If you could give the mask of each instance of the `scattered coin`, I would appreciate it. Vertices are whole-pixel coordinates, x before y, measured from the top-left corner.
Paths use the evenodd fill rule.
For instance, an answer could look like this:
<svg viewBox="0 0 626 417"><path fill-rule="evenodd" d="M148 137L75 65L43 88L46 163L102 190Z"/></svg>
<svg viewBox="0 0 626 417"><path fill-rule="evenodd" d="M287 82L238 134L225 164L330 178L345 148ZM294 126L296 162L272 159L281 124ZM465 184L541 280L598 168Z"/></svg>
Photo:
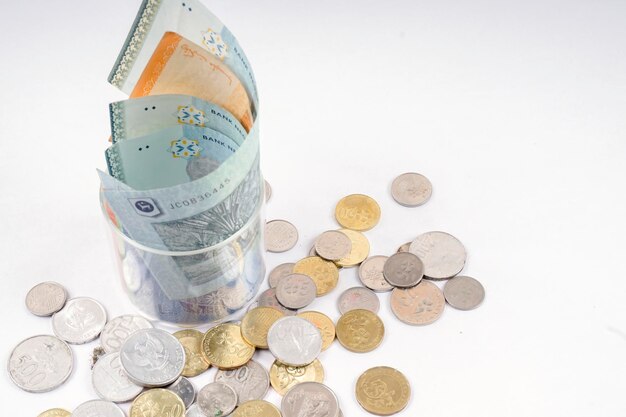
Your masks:
<svg viewBox="0 0 626 417"><path fill-rule="evenodd" d="M298 314L297 316L307 320L317 327L321 334L322 338L322 351L323 351L329 348L334 340L336 335L335 326L333 322L329 317L322 313L317 311L305 311Z"/></svg>
<svg viewBox="0 0 626 417"><path fill-rule="evenodd" d="M436 285L428 281L422 280L417 286L409 288L396 288L392 291L391 298L391 308L396 317L405 323L415 325L425 325L430 324L437 320L443 312L445 304L445 300L442 292Z"/></svg>
<svg viewBox="0 0 626 417"><path fill-rule="evenodd" d="M397 413L404 409L408 403L411 393L410 385L406 377L396 369L384 366L370 368L362 374L358 379L356 385L356 398L360 405L367 411L373 414L385 416Z"/></svg>
<svg viewBox="0 0 626 417"><path fill-rule="evenodd" d="M368 289L363 287L353 287L344 291L340 296L338 302L338 307L341 314L343 314L349 311L357 309L364 309L376 313L379 311L380 305L379 299L375 293Z"/></svg>
<svg viewBox="0 0 626 417"><path fill-rule="evenodd" d="M237 405L237 395L234 389L222 382L214 382L208 384L201 389L198 394L198 398L197 402L200 409L205 416L227 416L234 410Z"/></svg>
<svg viewBox="0 0 626 417"><path fill-rule="evenodd" d="M387 256L373 256L368 258L360 265L358 273L360 280L364 286L376 292L385 292L390 291L394 288L385 279L383 273L384 265L388 258Z"/></svg>
<svg viewBox="0 0 626 417"><path fill-rule="evenodd" d="M266 180L264 180L264 184L265 188L264 187L265 195L265 202L267 203L270 199L272 195L272 189L268 181Z"/></svg>
<svg viewBox="0 0 626 417"><path fill-rule="evenodd" d="M306 307L316 299L317 289L315 282L308 276L303 274L293 273L281 280L276 288L276 297L281 304L286 307L292 309L298 309Z"/></svg>
<svg viewBox="0 0 626 417"><path fill-rule="evenodd" d="M28 310L33 314L39 316L49 316L61 310L65 304L67 299L67 291L63 286L55 282L43 282L33 287L27 294L26 299L26 305Z"/></svg>
<svg viewBox="0 0 626 417"><path fill-rule="evenodd" d="M336 325L337 339L345 348L353 352L359 353L363 353L371 351L378 347L382 341L384 336L384 325L381 319L374 313L368 310L359 309L349 311L341 316Z"/></svg>
<svg viewBox="0 0 626 417"><path fill-rule="evenodd" d="M267 401L261 400L251 400L253 401L248 401L240 405L233 413L233 417L282 417L280 410L275 406Z"/></svg>
<svg viewBox="0 0 626 417"><path fill-rule="evenodd" d="M453 307L460 310L470 310L479 306L483 301L485 294L484 288L480 282L473 278L468 276L457 276L446 282L443 291L446 301Z"/></svg>
<svg viewBox="0 0 626 417"><path fill-rule="evenodd" d="M317 359L310 364L300 367L296 367L284 364L277 360L274 361L270 369L270 381L272 386L278 394L283 395L291 388L301 382L323 382L324 378L324 370L320 361Z"/></svg>
<svg viewBox="0 0 626 417"><path fill-rule="evenodd" d="M175 332L172 336L176 337L183 347L185 354L185 365L181 374L186 377L191 377L196 376L206 371L210 366L202 354L201 349L201 345L204 333L194 329L186 329Z"/></svg>
<svg viewBox="0 0 626 417"><path fill-rule="evenodd" d="M71 413L70 412L63 409L57 408L53 408L55 409L50 409L45 411L38 415L38 417L71 417Z"/></svg>
<svg viewBox="0 0 626 417"><path fill-rule="evenodd" d="M269 288L269 289L260 294L257 299L257 307L270 307L275 309L281 312L287 316L292 316L297 314L297 311L289 309L280 304L276 297L276 288Z"/></svg>
<svg viewBox="0 0 626 417"><path fill-rule="evenodd" d="M83 344L96 339L105 326L107 318L106 312L103 306L98 302L90 298L84 297L77 297L69 300L61 310L55 313L52 317L52 325L55 335L67 342L73 344Z"/></svg>
<svg viewBox="0 0 626 417"><path fill-rule="evenodd" d="M193 404L186 410L185 417L206 417L199 407L197 403L196 403L194 404Z"/></svg>
<svg viewBox="0 0 626 417"><path fill-rule="evenodd" d="M8 369L10 377L14 384L25 391L37 393L45 392L55 389L66 381L73 369L73 355L71 350L65 342L56 337L47 335L41 335L28 338L19 343L12 352L8 361Z"/></svg>
<svg viewBox="0 0 626 417"><path fill-rule="evenodd" d="M368 257L370 248L369 242L365 235L360 232L347 229L341 229L338 231L348 236L351 242L351 252L346 256L334 262L341 267L349 267L359 265Z"/></svg>
<svg viewBox="0 0 626 417"><path fill-rule="evenodd" d="M293 273L293 269L295 265L294 263L283 263L274 268L268 275L268 283L270 288L275 288L280 280L289 274Z"/></svg>
<svg viewBox="0 0 626 417"><path fill-rule="evenodd" d="M196 391L194 386L188 379L184 377L180 377L177 381L170 385L164 388L171 391L172 391L182 399L186 409L191 406L195 400L196 396Z"/></svg>
<svg viewBox="0 0 626 417"><path fill-rule="evenodd" d="M323 384L316 382L303 382L296 385L285 394L281 402L281 409L284 417L295 417L319 415L319 416L338 417L340 412L337 398L333 391Z"/></svg>
<svg viewBox="0 0 626 417"><path fill-rule="evenodd" d="M383 276L392 286L404 288L415 286L420 282L423 276L424 266L421 260L415 255L409 252L400 252L389 257L385 263L383 269Z"/></svg>
<svg viewBox="0 0 626 417"><path fill-rule="evenodd" d="M143 387L133 383L122 369L118 351L102 355L94 366L92 373L92 385L97 395L103 400L115 402L122 402L131 401L143 391Z"/></svg>
<svg viewBox="0 0 626 417"><path fill-rule="evenodd" d="M161 388L147 390L138 396L133 402L130 409L130 417L183 417L185 414L185 405L182 399L175 393L167 389Z"/></svg>
<svg viewBox="0 0 626 417"><path fill-rule="evenodd" d="M316 252L321 258L332 261L336 261L348 255L352 248L352 244L348 236L345 234L335 230L323 232L317 239L314 246Z"/></svg>
<svg viewBox="0 0 626 417"><path fill-rule="evenodd" d="M91 354L91 368L92 370L99 359L99 358L106 354L105 350L100 346L96 346L93 350Z"/></svg>
<svg viewBox="0 0 626 417"><path fill-rule="evenodd" d="M407 242L400 246L397 250L397 252L409 252L409 249L412 242Z"/></svg>
<svg viewBox="0 0 626 417"><path fill-rule="evenodd" d="M237 393L238 405L249 401L262 399L266 394L268 390L270 381L268 371L256 361L250 360L248 363L236 369L230 370L218 370L215 376L215 382L222 382L228 385Z"/></svg>
<svg viewBox="0 0 626 417"><path fill-rule="evenodd" d="M312 362L318 357L321 351L322 343L322 339L320 331L311 322L299 317L283 317L275 322L270 329L268 335L268 342L271 353L280 361L288 365L297 366L303 366Z"/></svg>
<svg viewBox="0 0 626 417"><path fill-rule="evenodd" d="M379 221L381 212L378 203L370 197L362 194L352 194L341 199L338 203L335 210L335 215L336 219L341 226L348 229L359 231L364 231L372 229Z"/></svg>
<svg viewBox="0 0 626 417"><path fill-rule="evenodd" d="M430 198L432 194L432 183L424 176L417 173L406 173L397 177L393 182L391 188L391 194L395 201L404 206L409 207L417 207L427 202Z"/></svg>
<svg viewBox="0 0 626 417"><path fill-rule="evenodd" d="M216 326L208 330L205 335L202 342L202 351L205 358L210 363L222 369L233 369L244 365L251 359L255 351L254 346L245 341L242 336L240 326L232 323L225 323Z"/></svg>
<svg viewBox="0 0 626 417"><path fill-rule="evenodd" d="M123 343L131 334L140 329L152 328L154 327L150 321L140 316L134 315L122 315L111 320L106 324L101 334L100 339L101 344L105 352L109 353L119 351Z"/></svg>
<svg viewBox="0 0 626 417"><path fill-rule="evenodd" d="M102 400L91 400L81 404L76 409L75 408L70 416L74 417L125 417L124 412L113 402Z"/></svg>
<svg viewBox="0 0 626 417"><path fill-rule="evenodd" d="M409 251L419 257L424 265L424 277L432 279L447 279L456 275L463 269L466 259L466 252L464 247L460 241L453 236L444 232L435 231L422 234L411 243Z"/></svg>
<svg viewBox="0 0 626 417"><path fill-rule="evenodd" d="M266 349L268 348L267 336L270 327L279 319L285 315L281 312L271 307L257 307L246 313L241 322L241 333L246 342L256 347Z"/></svg>
<svg viewBox="0 0 626 417"><path fill-rule="evenodd" d="M267 251L272 252L284 252L293 248L296 244L298 240L298 232L294 225L284 220L273 220L266 223L265 228L265 246Z"/></svg>
<svg viewBox="0 0 626 417"><path fill-rule="evenodd" d="M317 296L321 296L326 294L336 287L338 282L339 274L337 267L333 262L325 260L319 257L315 256L305 258L297 262L294 267L294 273L298 273L306 275L313 279L317 289Z"/></svg>

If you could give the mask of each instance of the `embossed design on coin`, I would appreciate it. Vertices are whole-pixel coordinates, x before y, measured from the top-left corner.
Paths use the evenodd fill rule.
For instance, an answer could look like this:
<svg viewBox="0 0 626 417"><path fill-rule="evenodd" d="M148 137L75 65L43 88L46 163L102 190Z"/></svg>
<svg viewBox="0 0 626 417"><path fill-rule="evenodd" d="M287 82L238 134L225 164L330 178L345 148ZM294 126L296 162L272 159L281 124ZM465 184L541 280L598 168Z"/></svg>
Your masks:
<svg viewBox="0 0 626 417"><path fill-rule="evenodd" d="M453 307L460 310L470 310L479 306L482 302L485 296L484 288L480 282L473 278L468 276L458 276L446 282L443 291L446 301Z"/></svg>
<svg viewBox="0 0 626 417"><path fill-rule="evenodd" d="M164 388L171 391L178 395L183 401L186 409L191 406L195 400L196 396L195 388L192 383L188 379L184 377L180 377L177 381L170 385Z"/></svg>
<svg viewBox="0 0 626 417"><path fill-rule="evenodd" d="M348 236L351 242L351 252L346 256L334 262L340 267L349 267L359 265L366 259L369 254L370 249L370 245L368 240L363 233L348 229L341 229L338 231Z"/></svg>
<svg viewBox="0 0 626 417"><path fill-rule="evenodd" d="M237 408L233 414L233 417L282 417L280 411L277 407L270 403L266 401L262 400L252 400L242 404Z"/></svg>
<svg viewBox="0 0 626 417"><path fill-rule="evenodd" d="M273 220L266 223L265 228L265 246L267 251L272 252L284 252L293 248L296 244L298 240L298 232L294 225L284 220Z"/></svg>
<svg viewBox="0 0 626 417"><path fill-rule="evenodd" d="M343 314L338 321L336 326L337 338L344 347L352 352L363 353L371 351L378 347L382 341L384 336L384 326L382 320L374 313L368 310L356 309Z"/></svg>
<svg viewBox="0 0 626 417"><path fill-rule="evenodd" d="M287 316L292 316L297 314L297 311L289 309L280 304L276 297L276 288L269 288L258 296L257 301L257 307L270 307L277 310L281 312Z"/></svg>
<svg viewBox="0 0 626 417"><path fill-rule="evenodd" d="M266 349L268 348L267 337L269 329L274 323L277 320L284 316L283 313L270 307L257 307L246 313L241 322L241 333L244 339L250 344L256 347Z"/></svg>
<svg viewBox="0 0 626 417"><path fill-rule="evenodd" d="M237 395L239 405L248 401L262 399L265 395L269 387L269 375L266 369L254 360L250 360L246 365L233 370L218 370L215 376L215 382L222 382L233 388Z"/></svg>
<svg viewBox="0 0 626 417"><path fill-rule="evenodd" d="M317 296L321 296L326 294L336 287L338 282L339 274L337 267L333 262L325 260L316 256L314 257L307 257L297 262L294 267L294 273L304 274L310 277L315 283L317 290Z"/></svg>
<svg viewBox="0 0 626 417"><path fill-rule="evenodd" d="M409 251L419 257L424 265L424 277L432 279L447 279L456 275L463 269L466 259L466 252L464 247L460 241L453 236L444 232L435 231L422 234L411 243Z"/></svg>
<svg viewBox="0 0 626 417"><path fill-rule="evenodd" d="M364 309L376 313L379 311L380 303L376 294L367 288L361 287L353 287L344 291L340 296L338 302L338 307L341 314L343 314L349 311L357 309Z"/></svg>
<svg viewBox="0 0 626 417"><path fill-rule="evenodd" d="M234 410L237 405L237 395L234 389L222 382L214 382L208 384L199 391L197 403L204 415L209 416L227 416Z"/></svg>
<svg viewBox="0 0 626 417"><path fill-rule="evenodd" d="M38 417L71 417L71 413L68 411L63 409L57 408L53 408L55 409L50 409L43 412L38 415Z"/></svg>
<svg viewBox="0 0 626 417"><path fill-rule="evenodd" d="M336 261L348 255L352 248L352 243L347 235L338 231L331 230L323 233L318 237L315 243L315 250L318 255L319 256L327 260Z"/></svg>
<svg viewBox="0 0 626 417"><path fill-rule="evenodd" d="M293 263L283 263L274 268L268 275L268 283L270 288L275 288L280 280L289 274L293 273L293 267L296 265Z"/></svg>
<svg viewBox="0 0 626 417"><path fill-rule="evenodd" d="M310 364L300 367L296 367L284 364L277 360L275 360L270 369L270 380L272 387L276 390L278 394L283 395L291 388L301 382L323 382L324 378L324 370L320 361L317 359Z"/></svg>
<svg viewBox="0 0 626 417"><path fill-rule="evenodd" d="M202 354L201 349L201 343L204 336L204 333L194 329L186 329L175 332L173 336L177 338L183 347L185 354L185 365L181 374L186 377L191 377L196 376L206 371L210 366Z"/></svg>
<svg viewBox="0 0 626 417"><path fill-rule="evenodd" d="M95 339L102 331L106 323L107 316L104 307L99 303L91 298L83 297L69 299L63 308L52 316L52 325L55 335L69 343L76 344L83 344Z"/></svg>
<svg viewBox="0 0 626 417"><path fill-rule="evenodd" d="M100 357L94 366L92 372L92 385L97 395L104 400L115 402L122 402L131 401L143 391L143 387L133 383L122 369L119 357L119 352L113 352Z"/></svg>
<svg viewBox="0 0 626 417"><path fill-rule="evenodd" d="M279 282L278 286L276 288L276 296L279 302L284 306L291 309L299 309L307 306L316 299L317 288L315 283L308 275L294 273L289 275Z"/></svg>
<svg viewBox="0 0 626 417"><path fill-rule="evenodd" d="M336 219L341 226L348 229L359 231L364 231L372 229L379 221L381 213L380 208L377 202L369 196L361 194L352 194L341 199L338 203L335 210L335 215Z"/></svg>
<svg viewBox="0 0 626 417"><path fill-rule="evenodd" d="M302 366L310 363L318 357L321 351L322 343L322 339L320 331L311 322L299 317L284 317L275 322L270 329L268 335L268 340L269 348L272 354L283 363L294 366Z"/></svg>
<svg viewBox="0 0 626 417"><path fill-rule="evenodd" d="M25 303L28 309L32 314L39 316L49 316L62 309L66 302L67 298L67 292L63 286L55 282L43 282L33 287L27 294Z"/></svg>
<svg viewBox="0 0 626 417"><path fill-rule="evenodd" d="M381 415L385 416L397 413L404 409L408 403L411 393L409 382L403 374L395 369L384 366L370 368L362 374L357 381L356 388L356 396L359 403L365 410L373 414Z"/></svg>
<svg viewBox="0 0 626 417"><path fill-rule="evenodd" d="M286 393L281 402L281 407L284 417L338 417L340 412L337 398L333 391L325 385L315 382L303 382L296 385Z"/></svg>
<svg viewBox="0 0 626 417"><path fill-rule="evenodd" d="M430 198L432 194L432 183L424 176L417 173L405 173L395 178L391 186L391 193L395 201L404 206L409 207L417 207L427 202Z"/></svg>
<svg viewBox="0 0 626 417"><path fill-rule="evenodd" d="M321 334L322 338L322 351L323 351L329 348L334 340L336 335L335 326L333 322L329 317L322 313L317 311L305 311L298 314L297 316L302 318L310 322L317 327Z"/></svg>
<svg viewBox="0 0 626 417"><path fill-rule="evenodd" d="M392 286L405 288L417 285L421 280L423 276L424 265L420 259L415 255L409 252L401 252L395 254L388 258L383 267L383 273L384 277Z"/></svg>
<svg viewBox="0 0 626 417"><path fill-rule="evenodd" d="M251 359L255 351L254 346L245 341L242 336L240 326L230 323L224 323L216 326L208 330L203 339L202 344L202 351L205 358L212 364L222 369L232 369L243 365Z"/></svg>
<svg viewBox="0 0 626 417"><path fill-rule="evenodd" d="M383 292L390 291L394 288L384 279L383 271L384 265L388 258L387 256L372 256L364 261L359 268L358 274L361 282L368 288L376 292Z"/></svg>
<svg viewBox="0 0 626 417"><path fill-rule="evenodd" d="M71 417L125 417L124 412L113 402L102 400L90 400L80 405L72 411Z"/></svg>
<svg viewBox="0 0 626 417"><path fill-rule="evenodd" d="M110 320L105 326L100 337L101 345L106 353L110 353L119 351L123 343L131 334L140 329L153 328L152 322L140 316L134 315L122 315Z"/></svg>
<svg viewBox="0 0 626 417"><path fill-rule="evenodd" d="M395 288L391 295L391 308L396 317L407 324L418 325L425 325L430 324L437 320L443 312L445 304L444 294L440 290L434 283L422 280L417 286L405 289L401 288Z"/></svg>
<svg viewBox="0 0 626 417"><path fill-rule="evenodd" d="M183 417L185 414L185 405L180 397L172 391L161 388L147 390L138 396L133 402L130 409L130 417Z"/></svg>

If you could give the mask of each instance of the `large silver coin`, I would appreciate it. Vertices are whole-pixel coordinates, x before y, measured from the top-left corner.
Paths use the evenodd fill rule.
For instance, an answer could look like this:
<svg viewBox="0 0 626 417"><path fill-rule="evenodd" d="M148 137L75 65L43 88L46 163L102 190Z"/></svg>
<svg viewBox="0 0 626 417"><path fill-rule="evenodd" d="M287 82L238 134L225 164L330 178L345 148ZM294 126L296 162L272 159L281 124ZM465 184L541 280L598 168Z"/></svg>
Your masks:
<svg viewBox="0 0 626 417"><path fill-rule="evenodd" d="M273 220L266 223L265 228L265 246L267 251L272 252L284 252L293 248L296 244L298 240L298 232L294 225L284 220Z"/></svg>
<svg viewBox="0 0 626 417"><path fill-rule="evenodd" d="M412 287L418 284L421 280L423 276L424 266L421 260L415 255L409 252L400 252L389 257L385 263L383 269L383 273L384 277L392 286L404 288Z"/></svg>
<svg viewBox="0 0 626 417"><path fill-rule="evenodd" d="M28 309L32 314L39 316L50 316L63 308L67 300L67 292L65 288L56 282L43 282L33 287L27 294L25 302Z"/></svg>
<svg viewBox="0 0 626 417"><path fill-rule="evenodd" d="M177 394L182 400L184 404L187 410L194 402L196 398L196 391L194 385L185 377L181 377L177 381L170 385L165 388Z"/></svg>
<svg viewBox="0 0 626 417"><path fill-rule="evenodd" d="M352 243L349 237L345 234L339 231L331 230L323 233L318 237L315 243L315 250L318 255L326 260L337 261L349 255L352 249Z"/></svg>
<svg viewBox="0 0 626 417"><path fill-rule="evenodd" d="M268 283L270 288L275 288L280 280L289 274L293 273L293 269L295 265L294 263L283 263L274 268L268 275Z"/></svg>
<svg viewBox="0 0 626 417"><path fill-rule="evenodd" d="M316 416L339 417L340 411L338 401L336 396L332 390L323 384L316 382L301 382L291 388L284 396L281 402L281 410L284 417L311 417Z"/></svg>
<svg viewBox="0 0 626 417"><path fill-rule="evenodd" d="M52 325L55 335L69 343L74 344L83 344L93 340L100 334L106 324L107 316L105 309L98 301L85 297L72 298L65 304L64 308L53 315L52 320Z"/></svg>
<svg viewBox="0 0 626 417"><path fill-rule="evenodd" d="M270 328L268 334L268 344L270 352L281 362L287 365L296 366L303 366L312 362L319 356L322 346L322 339L321 334L317 327L310 322L300 317L283 317L275 322Z"/></svg>
<svg viewBox="0 0 626 417"><path fill-rule="evenodd" d="M238 405L251 400L263 399L267 392L269 387L269 373L263 366L251 359L246 365L232 370L218 370L215 376L215 381L224 383L231 387L237 393Z"/></svg>
<svg viewBox="0 0 626 417"><path fill-rule="evenodd" d="M237 405L237 395L234 389L222 382L215 382L205 385L198 393L198 398L197 403L202 413L206 416L227 416L234 410Z"/></svg>
<svg viewBox="0 0 626 417"><path fill-rule="evenodd" d="M392 197L400 204L407 207L414 207L422 205L429 200L432 194L432 183L424 176L417 173L406 173L397 177L393 182L391 188Z"/></svg>
<svg viewBox="0 0 626 417"><path fill-rule="evenodd" d="M198 404L193 404L188 408L186 412L185 417L207 417L201 410Z"/></svg>
<svg viewBox="0 0 626 417"><path fill-rule="evenodd" d="M463 269L466 259L466 252L462 243L453 236L444 232L436 231L422 234L413 241L410 246L409 251L419 257L424 265L424 277L432 279L448 279L456 275Z"/></svg>
<svg viewBox="0 0 626 417"><path fill-rule="evenodd" d="M314 281L309 276L302 274L291 274L281 280L276 288L276 296L280 304L290 309L298 309L306 307L316 299L317 288Z"/></svg>
<svg viewBox="0 0 626 417"><path fill-rule="evenodd" d="M73 355L69 346L57 337L46 335L39 335L24 340L15 347L8 360L8 370L11 380L20 388L26 391L37 393L50 391L56 388L66 381L73 369Z"/></svg>
<svg viewBox="0 0 626 417"><path fill-rule="evenodd" d="M281 304L276 297L276 288L270 288L259 295L256 303L256 307L270 307L282 312L284 314L288 316L293 316L297 314L297 310L288 309Z"/></svg>
<svg viewBox="0 0 626 417"><path fill-rule="evenodd" d="M122 345L127 338L137 330L147 328L153 328L152 322L140 316L134 315L122 315L110 320L105 326L101 334L100 339L101 345L105 352L109 353L119 351Z"/></svg>
<svg viewBox="0 0 626 417"><path fill-rule="evenodd" d="M446 282L443 291L446 301L453 307L460 310L470 310L479 306L482 302L485 296L485 292L484 288L480 282L473 278L468 276L457 276Z"/></svg>
<svg viewBox="0 0 626 417"><path fill-rule="evenodd" d="M72 411L71 417L125 417L124 412L113 402L102 400L90 400L80 405Z"/></svg>
<svg viewBox="0 0 626 417"><path fill-rule="evenodd" d="M129 336L122 346L120 356L122 367L132 381L146 387L161 387L172 384L182 373L185 363L185 355L183 346L174 336L167 332L159 329L142 329Z"/></svg>
<svg viewBox="0 0 626 417"><path fill-rule="evenodd" d="M122 402L131 401L143 391L143 387L133 383L122 369L119 357L119 352L114 352L101 356L95 364L92 371L92 384L97 395L104 400L115 402Z"/></svg>
<svg viewBox="0 0 626 417"><path fill-rule="evenodd" d="M372 291L363 287L353 287L344 291L340 296L338 302L338 306L339 310L342 315L349 311L357 309L363 309L368 310L374 313L378 312L380 307L380 303L377 295Z"/></svg>
<svg viewBox="0 0 626 417"><path fill-rule="evenodd" d="M359 267L358 274L360 280L364 286L376 292L383 292L390 291L394 288L384 279L383 271L384 265L388 258L387 256L373 256L366 259Z"/></svg>

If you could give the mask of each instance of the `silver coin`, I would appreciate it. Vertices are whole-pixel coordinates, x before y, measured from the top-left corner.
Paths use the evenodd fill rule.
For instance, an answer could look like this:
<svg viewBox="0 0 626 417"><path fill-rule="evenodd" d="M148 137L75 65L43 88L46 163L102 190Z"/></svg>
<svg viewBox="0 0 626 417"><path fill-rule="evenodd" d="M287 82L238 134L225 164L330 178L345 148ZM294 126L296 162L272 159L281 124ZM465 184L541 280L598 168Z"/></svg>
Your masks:
<svg viewBox="0 0 626 417"><path fill-rule="evenodd" d="M140 329L127 338L122 346L120 356L122 367L132 381L146 387L161 387L171 384L178 379L182 372L185 364L185 357L184 348L174 336L164 330L154 329Z"/></svg>
<svg viewBox="0 0 626 417"><path fill-rule="evenodd" d="M268 344L270 352L274 355L276 359L287 365L296 366L303 366L312 362L319 356L322 346L322 339L321 334L317 327L310 322L300 317L283 317L276 321L270 328L268 334Z"/></svg>
<svg viewBox="0 0 626 417"><path fill-rule="evenodd" d="M295 273L287 276L279 282L276 288L276 297L280 303L287 308L294 309L304 308L314 301L316 297L317 289L315 282L307 275Z"/></svg>
<svg viewBox="0 0 626 417"><path fill-rule="evenodd" d="M25 391L37 393L53 390L65 382L72 372L73 366L73 355L69 346L63 341L56 337L48 335L39 335L24 340L15 347L8 360L8 372L13 383Z"/></svg>
<svg viewBox="0 0 626 417"><path fill-rule="evenodd" d="M185 377L181 376L177 381L170 385L165 388L173 392L179 396L182 400L184 404L186 409L190 407L194 402L196 398L196 391L194 385Z"/></svg>
<svg viewBox="0 0 626 417"><path fill-rule="evenodd" d="M134 315L122 315L110 320L105 326L101 334L100 339L103 350L108 353L113 352L117 352L120 350L123 343L129 336L139 329L152 328L154 327L150 321L140 316Z"/></svg>
<svg viewBox="0 0 626 417"><path fill-rule="evenodd" d="M420 259L415 255L409 252L401 252L393 255L387 259L383 268L383 274L385 279L394 287L406 288L415 286L420 282L423 276L424 265Z"/></svg>
<svg viewBox="0 0 626 417"><path fill-rule="evenodd" d="M340 296L338 302L338 306L339 310L342 315L349 311L357 309L364 309L375 313L379 312L380 304L377 294L372 291L363 287L353 287L344 291Z"/></svg>
<svg viewBox="0 0 626 417"><path fill-rule="evenodd" d="M393 182L391 188L392 197L393 197L395 201L404 206L411 207L420 206L429 200L432 194L432 183L424 176L417 173L406 173L397 177Z"/></svg>
<svg viewBox="0 0 626 417"><path fill-rule="evenodd" d="M122 402L131 401L143 391L143 387L136 384L131 381L123 370L121 364L118 351L101 356L95 364L92 371L92 384L97 395L104 400L115 402Z"/></svg>
<svg viewBox="0 0 626 417"><path fill-rule="evenodd" d="M52 325L55 335L69 343L74 344L83 344L93 340L98 337L105 325L107 320L107 315L103 306L95 300L85 297L79 297L68 300L63 309L52 315Z"/></svg>
<svg viewBox="0 0 626 417"><path fill-rule="evenodd" d="M431 279L448 279L458 274L464 267L466 260L466 251L462 243L453 236L447 233L438 231L434 231L420 235L411 243L409 251L419 257L424 265L424 277Z"/></svg>
<svg viewBox="0 0 626 417"><path fill-rule="evenodd" d="M255 307L270 307L282 312L284 314L288 316L293 316L297 314L297 310L288 309L281 304L278 300L276 296L276 288L270 288L269 289L260 294L257 300Z"/></svg>
<svg viewBox="0 0 626 417"><path fill-rule="evenodd" d="M267 203L270 199L272 195L272 189L268 181L266 180L264 180L264 184L265 188L264 187L265 195L265 202Z"/></svg>
<svg viewBox="0 0 626 417"><path fill-rule="evenodd" d="M234 410L237 405L237 395L234 389L222 382L215 382L205 385L198 393L197 403L202 413L206 416L227 416Z"/></svg>
<svg viewBox="0 0 626 417"><path fill-rule="evenodd" d="M309 257L315 256L319 256L318 255L316 251L315 244L310 250L308 254Z"/></svg>
<svg viewBox="0 0 626 417"><path fill-rule="evenodd" d="M323 233L318 237L315 243L315 252L321 257L327 260L336 261L349 255L352 249L352 243L349 237L345 234L339 231L331 230Z"/></svg>
<svg viewBox="0 0 626 417"><path fill-rule="evenodd" d="M268 283L270 288L275 288L280 280L286 276L292 273L295 265L294 263L283 263L274 268L268 275Z"/></svg>
<svg viewBox="0 0 626 417"><path fill-rule="evenodd" d="M359 267L358 274L360 280L364 286L376 292L385 292L390 291L394 288L384 279L383 272L384 265L388 258L387 256L382 256L373 256L366 259Z"/></svg>
<svg viewBox="0 0 626 417"><path fill-rule="evenodd" d="M468 276L457 276L446 282L443 291L446 301L453 307L460 310L470 310L479 306L485 298L485 292L484 288L480 282L473 278Z"/></svg>
<svg viewBox="0 0 626 417"><path fill-rule="evenodd" d="M400 252L409 252L409 249L412 242L407 242L400 246L397 250L398 254Z"/></svg>
<svg viewBox="0 0 626 417"><path fill-rule="evenodd" d="M223 382L232 388L237 393L238 405L248 401L254 400L263 399L267 392L269 387L269 373L263 366L251 359L246 365L232 370L218 370L215 376L215 382Z"/></svg>
<svg viewBox="0 0 626 417"><path fill-rule="evenodd" d="M265 228L265 247L268 252L284 252L293 248L296 244L298 240L298 232L294 225L284 220L273 220L266 223Z"/></svg>
<svg viewBox="0 0 626 417"><path fill-rule="evenodd" d="M281 411L284 417L309 417L318 416L339 417L340 411L337 398L333 391L325 385L317 382L301 382L291 388L284 396L281 402Z"/></svg>
<svg viewBox="0 0 626 417"><path fill-rule="evenodd" d="M192 404L186 411L185 416L188 417L207 417L201 410L198 405L199 404Z"/></svg>
<svg viewBox="0 0 626 417"><path fill-rule="evenodd" d="M49 316L61 310L67 301L67 291L63 286L55 282L43 282L33 287L27 294L25 302L28 310L33 314L39 316Z"/></svg>
<svg viewBox="0 0 626 417"><path fill-rule="evenodd" d="M113 402L102 400L91 400L81 404L72 412L71 417L125 417L124 412Z"/></svg>

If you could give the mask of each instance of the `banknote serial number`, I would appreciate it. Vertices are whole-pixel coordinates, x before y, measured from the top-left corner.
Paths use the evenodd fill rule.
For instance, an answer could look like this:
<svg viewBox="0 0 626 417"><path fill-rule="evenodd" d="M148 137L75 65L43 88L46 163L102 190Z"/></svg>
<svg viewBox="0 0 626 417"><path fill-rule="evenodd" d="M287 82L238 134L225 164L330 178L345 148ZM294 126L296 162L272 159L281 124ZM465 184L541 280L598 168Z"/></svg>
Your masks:
<svg viewBox="0 0 626 417"><path fill-rule="evenodd" d="M227 178L217 186L211 190L205 192L186 199L176 201L169 203L169 208L172 210L193 206L200 203L205 202L225 188L230 182L230 179Z"/></svg>

